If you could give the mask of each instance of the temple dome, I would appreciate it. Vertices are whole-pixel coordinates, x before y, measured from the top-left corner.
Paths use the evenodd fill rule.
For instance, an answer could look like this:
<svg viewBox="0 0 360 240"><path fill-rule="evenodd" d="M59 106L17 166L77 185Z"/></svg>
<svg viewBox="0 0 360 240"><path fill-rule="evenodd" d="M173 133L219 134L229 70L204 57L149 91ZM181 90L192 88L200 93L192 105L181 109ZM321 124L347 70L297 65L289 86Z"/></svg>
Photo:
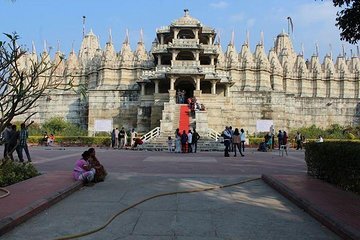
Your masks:
<svg viewBox="0 0 360 240"><path fill-rule="evenodd" d="M186 9L183 11L185 12L184 16L172 22L171 26L197 26L201 24L199 20L190 16L189 13L190 12Z"/></svg>

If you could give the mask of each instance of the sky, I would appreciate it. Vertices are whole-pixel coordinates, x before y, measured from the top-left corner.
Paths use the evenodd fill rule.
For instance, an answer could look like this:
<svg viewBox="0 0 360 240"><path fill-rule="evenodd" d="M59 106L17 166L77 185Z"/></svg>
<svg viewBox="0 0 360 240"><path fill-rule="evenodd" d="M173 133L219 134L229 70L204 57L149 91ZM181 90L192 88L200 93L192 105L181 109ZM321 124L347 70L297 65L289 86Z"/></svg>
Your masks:
<svg viewBox="0 0 360 240"><path fill-rule="evenodd" d="M326 54L332 52L334 58L345 51L348 57L352 53L357 54L357 45L352 45L340 40L340 32L335 25L336 12L340 9L334 7L330 0L225 0L101 0L0 0L0 33L9 33L16 32L20 37L20 44L30 50L33 40L38 53L44 49L44 40L48 49L52 55L59 48L64 54L68 55L72 48L78 53L81 44L83 33L83 16L85 16L85 32L92 30L100 39L102 49L108 40L110 28L115 49L119 52L126 35L126 28L129 32L131 48L134 51L140 38L140 31L143 30L143 38L148 52L156 35L156 29L170 24L184 15L184 9L189 9L190 16L196 18L204 25L215 29L220 36L221 45L224 51L229 43L233 31L236 50L239 52L249 31L250 46L253 53L261 38L261 34L263 30L265 50L268 52L272 46L277 35L284 31L288 32L288 17L292 18L293 28L290 32L295 52L299 53L303 51L305 58L309 58L316 52L317 46L321 61ZM5 36L1 34L0 40L6 40Z"/></svg>

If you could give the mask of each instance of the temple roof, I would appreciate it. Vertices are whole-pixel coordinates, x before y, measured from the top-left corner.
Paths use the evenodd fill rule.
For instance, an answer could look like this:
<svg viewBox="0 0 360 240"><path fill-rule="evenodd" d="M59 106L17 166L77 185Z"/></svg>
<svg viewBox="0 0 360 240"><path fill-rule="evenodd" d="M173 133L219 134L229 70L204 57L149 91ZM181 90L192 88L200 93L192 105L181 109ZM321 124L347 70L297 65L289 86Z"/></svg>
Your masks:
<svg viewBox="0 0 360 240"><path fill-rule="evenodd" d="M194 18L189 15L189 13L188 9L186 9L184 10L185 14L184 16L172 22L171 26L197 26L201 25L201 24L199 20Z"/></svg>

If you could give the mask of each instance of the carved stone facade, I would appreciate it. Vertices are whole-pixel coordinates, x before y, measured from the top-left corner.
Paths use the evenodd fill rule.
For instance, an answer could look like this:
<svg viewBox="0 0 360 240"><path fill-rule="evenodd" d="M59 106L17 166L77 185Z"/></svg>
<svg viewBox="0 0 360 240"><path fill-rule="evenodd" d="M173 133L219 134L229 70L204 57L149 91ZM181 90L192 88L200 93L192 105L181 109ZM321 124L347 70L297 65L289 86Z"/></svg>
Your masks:
<svg viewBox="0 0 360 240"><path fill-rule="evenodd" d="M149 53L145 48L142 37L142 33L135 50L131 50L128 33L119 53L115 51L111 36L103 50L99 45L98 38L91 32L84 37L78 57L72 50L64 65L59 68L58 77L74 81L75 89L85 85L86 97L74 92L66 92L56 91L51 94L51 99L42 99L35 120L42 122L53 116L59 116L87 127L89 132L93 132L95 119L112 119L114 127L136 128L138 132L146 132L161 125L163 132L172 132L177 126L174 115L177 89L186 90L186 97L195 97L206 106L206 113L201 113L199 117L195 117L194 127L197 119L202 128L210 128L220 132L226 125L245 128L251 133L256 131L256 119L272 119L276 129L291 129L314 124L323 128L335 123L343 125L359 124L360 115L359 80L360 63L359 56L346 57L339 55L334 62L331 56L327 55L322 62L317 55L313 55L308 62L301 54L295 54L291 40L286 33L280 33L271 49L267 55L262 42L258 44L252 53L246 41L238 53L232 40L224 53L217 38L215 30L204 25L185 11L185 15L173 22L168 26L157 29L155 38ZM28 57L34 57L35 52Z"/></svg>

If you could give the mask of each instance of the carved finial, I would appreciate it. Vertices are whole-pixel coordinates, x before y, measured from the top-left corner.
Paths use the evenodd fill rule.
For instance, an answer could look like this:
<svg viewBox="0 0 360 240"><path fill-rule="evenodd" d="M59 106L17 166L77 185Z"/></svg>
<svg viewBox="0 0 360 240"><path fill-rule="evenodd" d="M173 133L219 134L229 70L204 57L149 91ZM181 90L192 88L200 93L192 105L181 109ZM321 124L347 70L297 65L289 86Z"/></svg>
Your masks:
<svg viewBox="0 0 360 240"><path fill-rule="evenodd" d="M129 44L129 32L127 28L126 31L126 35L124 43L127 44Z"/></svg>
<svg viewBox="0 0 360 240"><path fill-rule="evenodd" d="M246 32L246 45L248 45L249 47L250 41L250 34L248 29Z"/></svg>
<svg viewBox="0 0 360 240"><path fill-rule="evenodd" d="M109 43L112 43L112 32L110 27L109 32Z"/></svg>
<svg viewBox="0 0 360 240"><path fill-rule="evenodd" d="M264 45L264 33L262 30L260 34L261 35L260 38L260 44L263 45Z"/></svg>
<svg viewBox="0 0 360 240"><path fill-rule="evenodd" d="M319 46L317 42L315 44L315 53L318 58L319 55Z"/></svg>
<svg viewBox="0 0 360 240"><path fill-rule="evenodd" d="M346 45L342 44L342 54L344 58L346 54L345 51L345 46Z"/></svg>
<svg viewBox="0 0 360 240"><path fill-rule="evenodd" d="M36 50L34 41L32 41L32 53L36 53Z"/></svg>
<svg viewBox="0 0 360 240"><path fill-rule="evenodd" d="M71 53L75 53L74 48L74 41L72 41L72 49Z"/></svg>
<svg viewBox="0 0 360 240"><path fill-rule="evenodd" d="M47 43L45 39L44 42L44 52L47 52Z"/></svg>
<svg viewBox="0 0 360 240"><path fill-rule="evenodd" d="M233 29L232 31L231 40L230 44L234 46L234 34L235 34Z"/></svg>
<svg viewBox="0 0 360 240"><path fill-rule="evenodd" d="M333 45L329 44L330 52L330 59L332 59L332 54L333 56L332 51L332 46Z"/></svg>
<svg viewBox="0 0 360 240"><path fill-rule="evenodd" d="M143 43L143 30L141 27L140 32L140 43Z"/></svg>
<svg viewBox="0 0 360 240"><path fill-rule="evenodd" d="M302 51L301 49L301 55L304 56L304 50L305 52L304 48L304 44L302 43L301 42L301 47Z"/></svg>

